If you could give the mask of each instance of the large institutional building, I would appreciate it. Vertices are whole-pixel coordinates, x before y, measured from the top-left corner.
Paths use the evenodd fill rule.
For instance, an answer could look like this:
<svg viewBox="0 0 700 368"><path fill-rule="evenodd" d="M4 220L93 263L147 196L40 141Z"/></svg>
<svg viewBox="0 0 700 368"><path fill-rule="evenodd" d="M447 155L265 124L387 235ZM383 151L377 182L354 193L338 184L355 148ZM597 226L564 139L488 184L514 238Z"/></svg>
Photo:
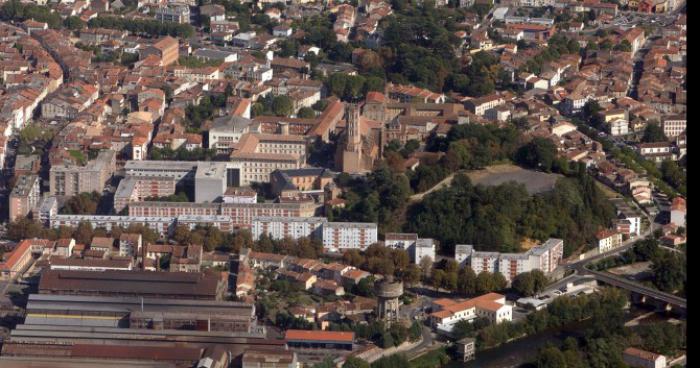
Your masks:
<svg viewBox="0 0 700 368"><path fill-rule="evenodd" d="M457 245L455 253L456 255L455 260L462 265L469 265L477 274L483 271L493 273L500 272L509 282L519 274L537 269L541 270L546 274L553 272L560 263L563 257L563 240L559 239L548 239L546 242L527 251L522 253L507 253L475 251L471 245Z"/></svg>
<svg viewBox="0 0 700 368"><path fill-rule="evenodd" d="M497 293L491 293L467 300L443 299L434 300L432 304L432 312L430 316L431 325L439 331L450 333L457 322L464 320L471 321L479 317L486 318L494 324L512 320L512 306L506 304L505 296Z"/></svg>

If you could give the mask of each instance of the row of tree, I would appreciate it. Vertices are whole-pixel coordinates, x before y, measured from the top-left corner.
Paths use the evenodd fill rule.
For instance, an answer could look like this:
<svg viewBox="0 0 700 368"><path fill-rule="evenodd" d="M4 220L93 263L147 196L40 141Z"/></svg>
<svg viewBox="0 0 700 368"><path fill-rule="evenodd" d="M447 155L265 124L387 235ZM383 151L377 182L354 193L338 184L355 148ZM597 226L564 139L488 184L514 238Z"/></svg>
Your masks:
<svg viewBox="0 0 700 368"><path fill-rule="evenodd" d="M156 37L169 35L170 36L180 38L188 38L194 35L194 29L191 25L172 22L162 22L155 20L128 18L122 18L114 16L107 16L101 15L88 21L88 28L104 28L122 30L126 30L133 33L152 36Z"/></svg>

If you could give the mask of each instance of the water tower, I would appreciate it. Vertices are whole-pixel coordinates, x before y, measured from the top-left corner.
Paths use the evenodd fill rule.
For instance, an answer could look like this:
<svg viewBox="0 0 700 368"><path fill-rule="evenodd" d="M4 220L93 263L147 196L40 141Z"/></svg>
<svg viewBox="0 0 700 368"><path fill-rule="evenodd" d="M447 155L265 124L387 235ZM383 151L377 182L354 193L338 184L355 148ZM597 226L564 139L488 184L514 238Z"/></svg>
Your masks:
<svg viewBox="0 0 700 368"><path fill-rule="evenodd" d="M389 276L376 285L376 292L378 299L378 318L390 322L398 321L399 317L399 297L401 297L403 293L403 283L400 281L394 281L392 276Z"/></svg>

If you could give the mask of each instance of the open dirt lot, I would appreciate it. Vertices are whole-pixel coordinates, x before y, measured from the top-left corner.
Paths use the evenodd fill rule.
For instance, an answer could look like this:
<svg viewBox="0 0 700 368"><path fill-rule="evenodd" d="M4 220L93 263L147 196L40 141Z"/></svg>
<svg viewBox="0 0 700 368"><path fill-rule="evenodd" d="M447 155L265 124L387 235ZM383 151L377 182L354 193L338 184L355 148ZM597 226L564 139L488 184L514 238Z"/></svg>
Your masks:
<svg viewBox="0 0 700 368"><path fill-rule="evenodd" d="M480 184L488 186L497 185L512 181L524 184L529 194L534 194L548 191L553 189L556 181L563 176L556 174L550 174L526 169L510 164L505 164L501 165L496 165L488 167L482 170L467 172L474 185Z"/></svg>

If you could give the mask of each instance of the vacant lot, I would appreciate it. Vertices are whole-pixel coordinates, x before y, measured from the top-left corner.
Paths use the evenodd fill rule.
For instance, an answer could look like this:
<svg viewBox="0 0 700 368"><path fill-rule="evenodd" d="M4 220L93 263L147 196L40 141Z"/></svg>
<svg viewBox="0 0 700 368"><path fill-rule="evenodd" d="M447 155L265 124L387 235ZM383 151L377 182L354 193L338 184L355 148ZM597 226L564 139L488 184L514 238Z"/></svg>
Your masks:
<svg viewBox="0 0 700 368"><path fill-rule="evenodd" d="M467 173L474 185L480 184L488 186L499 185L511 181L513 181L524 184L529 194L534 194L548 191L553 189L556 181L563 176L556 174L550 174L526 169L510 164L504 164L491 166L481 170L472 171Z"/></svg>

